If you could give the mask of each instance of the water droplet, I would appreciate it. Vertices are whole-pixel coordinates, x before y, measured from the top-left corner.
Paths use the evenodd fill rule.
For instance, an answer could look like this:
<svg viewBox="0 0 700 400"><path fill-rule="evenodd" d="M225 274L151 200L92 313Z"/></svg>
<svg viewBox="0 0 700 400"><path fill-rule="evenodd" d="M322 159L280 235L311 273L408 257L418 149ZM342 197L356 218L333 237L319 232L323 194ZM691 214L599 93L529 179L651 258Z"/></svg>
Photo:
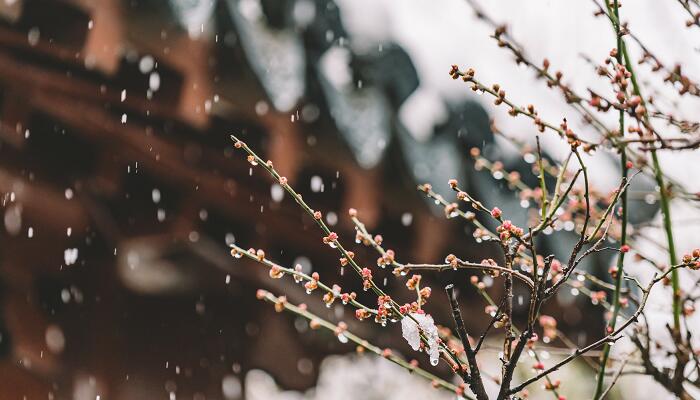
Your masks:
<svg viewBox="0 0 700 400"><path fill-rule="evenodd" d="M304 256L299 256L293 260L293 265L301 265L302 269L301 273L302 272L306 274L310 274L312 271L312 264L310 259Z"/></svg>
<svg viewBox="0 0 700 400"><path fill-rule="evenodd" d="M316 175L311 178L310 183L311 190L316 193L321 192L323 192L324 188L324 184L322 178Z"/></svg>
<svg viewBox="0 0 700 400"><path fill-rule="evenodd" d="M40 31L38 27L32 27L28 32L28 37L27 35L28 42L30 46L36 46L38 43L40 39Z"/></svg>
<svg viewBox="0 0 700 400"><path fill-rule="evenodd" d="M161 84L161 81L160 76L157 72L153 71L149 76L149 89L153 91L154 92L158 90Z"/></svg>
<svg viewBox="0 0 700 400"><path fill-rule="evenodd" d="M260 100L262 101L258 101L255 105L255 111L258 116L262 116L268 113L269 109L269 104L268 106L267 102Z"/></svg>
<svg viewBox="0 0 700 400"><path fill-rule="evenodd" d="M143 74L145 74L149 73L153 69L155 65L155 61L153 57L149 55L146 55L140 59L138 67L139 67L139 71Z"/></svg>
<svg viewBox="0 0 700 400"><path fill-rule="evenodd" d="M62 352L65 346L65 337L62 330L56 325L49 325L45 332L45 340L47 347L52 353L57 354Z"/></svg>
<svg viewBox="0 0 700 400"><path fill-rule="evenodd" d="M156 204L158 204L160 202L161 198L161 194L159 190L160 189L154 188L152 191L152 201Z"/></svg>
<svg viewBox="0 0 700 400"><path fill-rule="evenodd" d="M236 399L241 398L243 390L242 385L240 379L236 376L232 374L228 374L222 378L222 392L225 399Z"/></svg>
<svg viewBox="0 0 700 400"><path fill-rule="evenodd" d="M70 291L67 289L63 289L61 292L61 298L64 303L68 303L70 300L71 294L70 296Z"/></svg>
<svg viewBox="0 0 700 400"><path fill-rule="evenodd" d="M326 219L327 223L331 226L335 226L336 225L338 221L338 217L336 213L332 211L331 211L326 214Z"/></svg>
<svg viewBox="0 0 700 400"><path fill-rule="evenodd" d="M284 188L280 185L276 183L273 183L270 190L272 200L276 202L280 202L283 200L285 192Z"/></svg>

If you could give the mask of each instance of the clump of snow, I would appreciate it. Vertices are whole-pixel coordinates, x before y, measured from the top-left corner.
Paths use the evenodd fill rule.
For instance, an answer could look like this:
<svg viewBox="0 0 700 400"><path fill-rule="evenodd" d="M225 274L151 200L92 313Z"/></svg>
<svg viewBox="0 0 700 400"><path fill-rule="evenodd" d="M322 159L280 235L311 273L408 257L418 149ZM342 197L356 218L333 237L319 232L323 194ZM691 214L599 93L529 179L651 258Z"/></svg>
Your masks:
<svg viewBox="0 0 700 400"><path fill-rule="evenodd" d="M423 333L427 340L427 352L430 358L430 363L436 366L439 360L438 331L431 316L426 314L411 313L409 316L413 318L406 317L402 319L402 334L414 351L419 350L421 341L420 334Z"/></svg>

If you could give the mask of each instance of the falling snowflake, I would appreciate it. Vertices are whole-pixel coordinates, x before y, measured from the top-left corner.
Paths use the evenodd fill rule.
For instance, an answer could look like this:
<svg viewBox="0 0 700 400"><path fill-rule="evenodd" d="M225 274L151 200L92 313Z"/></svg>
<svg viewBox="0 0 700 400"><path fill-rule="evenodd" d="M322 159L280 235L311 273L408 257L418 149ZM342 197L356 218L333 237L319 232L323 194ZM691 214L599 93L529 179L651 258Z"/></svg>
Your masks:
<svg viewBox="0 0 700 400"><path fill-rule="evenodd" d="M78 258L78 249L76 248L68 248L64 250L64 262L67 267L76 263Z"/></svg>

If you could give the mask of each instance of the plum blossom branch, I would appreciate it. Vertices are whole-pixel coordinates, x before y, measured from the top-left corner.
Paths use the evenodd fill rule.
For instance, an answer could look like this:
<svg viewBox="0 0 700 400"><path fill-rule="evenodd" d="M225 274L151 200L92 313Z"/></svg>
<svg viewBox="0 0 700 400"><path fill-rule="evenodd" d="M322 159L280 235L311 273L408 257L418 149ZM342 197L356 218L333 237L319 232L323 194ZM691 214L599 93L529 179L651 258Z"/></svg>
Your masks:
<svg viewBox="0 0 700 400"><path fill-rule="evenodd" d="M289 184L287 178L281 175L273 166L272 160L264 161L246 144L233 135L230 135L236 149L243 149L247 154L247 161L253 166L262 166L290 195L294 200L316 223L326 235L322 239L323 243L337 250L341 256L341 263L350 265L362 280L364 290L371 289L377 296L381 307L377 312L377 319L384 320L394 318L398 320L409 318L418 323L410 314L408 308L404 309L389 296L374 282L371 269L364 267L360 267L354 259L354 254L346 250L340 242L337 234L331 231L323 220L321 212L313 210L293 188ZM440 341L440 346L448 361L451 365L460 364L459 358ZM427 338L421 338L427 345ZM379 315L381 309L382 315Z"/></svg>
<svg viewBox="0 0 700 400"><path fill-rule="evenodd" d="M325 292L324 301L327 304L331 304L336 298L340 298L344 304L350 304L357 308L369 314L376 315L378 311L362 304L356 300L356 295L354 292L348 293L341 293L341 288L336 285L330 287L320 281L320 276L316 273L309 275L303 272L300 265L296 265L294 269L283 267L265 258L265 253L261 250L254 251L254 249L246 250L234 244L231 244L231 254L235 257L242 255L269 268L271 278L276 279L280 278L286 274L292 276L296 282L306 282L305 286L306 290L309 294L314 290L319 289Z"/></svg>

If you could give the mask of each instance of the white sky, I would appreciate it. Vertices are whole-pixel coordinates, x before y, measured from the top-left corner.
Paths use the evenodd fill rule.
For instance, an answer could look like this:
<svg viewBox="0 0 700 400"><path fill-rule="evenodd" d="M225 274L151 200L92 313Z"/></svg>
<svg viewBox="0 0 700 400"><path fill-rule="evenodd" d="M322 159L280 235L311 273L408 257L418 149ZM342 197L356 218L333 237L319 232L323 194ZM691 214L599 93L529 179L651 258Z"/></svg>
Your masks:
<svg viewBox="0 0 700 400"><path fill-rule="evenodd" d="M535 105L544 119L557 123L566 116L571 125L578 121L577 115L563 103L561 95L535 80L532 72L515 66L508 51L498 48L491 36L492 28L475 18L466 0L400 0L339 0L344 24L353 36L369 41L391 38L401 44L411 55L421 78L421 85L446 97L474 96L465 84L453 81L447 73L451 64L475 68L478 78L485 83L498 82L517 103ZM526 53L534 60L550 59L552 68L564 71L564 80L582 94L589 86L606 93L609 85L594 74L591 67L580 56L584 54L600 63L614 45L614 34L605 18L593 18L595 7L591 1L509 0L489 1L479 0L480 4L495 21L507 23L513 36L526 47ZM623 2L621 18L668 67L683 59L685 73L692 78L700 77L699 58L700 28L685 28L685 12L675 1L636 0ZM514 119L506 114L506 109L493 107L491 98L476 96L495 118L498 125L509 134L533 140L535 131L531 122L521 118ZM683 165L698 160L698 155L687 153L683 156L666 154L664 158L684 161L670 166L669 172L700 190L700 183L692 183L695 173ZM566 154L567 146L552 134L542 136L545 148L554 154ZM700 105L699 101L685 96L680 108L690 120ZM659 75L653 75L655 86L669 94L668 88L661 84ZM649 76L647 66L638 66L638 73L644 78ZM600 181L601 186L611 187L616 184L614 180ZM434 108L422 107L428 111L422 118L431 119ZM598 167L605 169L607 164L599 163Z"/></svg>

